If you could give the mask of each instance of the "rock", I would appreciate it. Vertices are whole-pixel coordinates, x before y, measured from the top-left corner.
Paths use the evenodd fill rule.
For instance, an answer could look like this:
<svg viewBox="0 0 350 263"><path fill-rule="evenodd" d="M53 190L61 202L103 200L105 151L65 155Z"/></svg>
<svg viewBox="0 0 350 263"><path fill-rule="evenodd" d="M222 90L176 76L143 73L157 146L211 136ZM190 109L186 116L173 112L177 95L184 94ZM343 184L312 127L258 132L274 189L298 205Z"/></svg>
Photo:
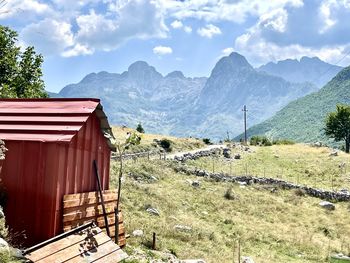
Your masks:
<svg viewBox="0 0 350 263"><path fill-rule="evenodd" d="M139 230L134 230L132 233L133 236L138 237L142 237L143 235L143 230L141 230L137 229Z"/></svg>
<svg viewBox="0 0 350 263"><path fill-rule="evenodd" d="M345 194L350 195L350 191L348 189L342 188L344 189L340 189L339 192Z"/></svg>
<svg viewBox="0 0 350 263"><path fill-rule="evenodd" d="M246 186L247 184L248 183L244 181L242 182L243 181L238 181L238 184L242 186Z"/></svg>
<svg viewBox="0 0 350 263"><path fill-rule="evenodd" d="M277 158L278 160L279 156L280 155L275 154L274 157L275 158Z"/></svg>
<svg viewBox="0 0 350 263"><path fill-rule="evenodd" d="M9 250L9 246L7 242L2 238L0 238L0 250L5 249L5 250Z"/></svg>
<svg viewBox="0 0 350 263"><path fill-rule="evenodd" d="M200 182L196 180L192 182L191 185L196 188L200 187Z"/></svg>
<svg viewBox="0 0 350 263"><path fill-rule="evenodd" d="M241 155L238 153L237 152L234 156L234 159L241 159Z"/></svg>
<svg viewBox="0 0 350 263"><path fill-rule="evenodd" d="M335 205L333 203L326 201L321 201L319 204L320 206L328 210L335 210Z"/></svg>
<svg viewBox="0 0 350 263"><path fill-rule="evenodd" d="M154 208L150 207L149 209L148 207L146 211L154 215L155 215L159 216L160 214L158 210Z"/></svg>
<svg viewBox="0 0 350 263"><path fill-rule="evenodd" d="M253 259L251 257L243 256L242 259L242 263L254 263Z"/></svg>
<svg viewBox="0 0 350 263"><path fill-rule="evenodd" d="M322 143L320 142L316 142L312 145L315 147L322 147Z"/></svg>
<svg viewBox="0 0 350 263"><path fill-rule="evenodd" d="M334 151L330 153L329 156L338 156L338 151Z"/></svg>
<svg viewBox="0 0 350 263"><path fill-rule="evenodd" d="M5 216L2 208L0 206L0 219L4 218Z"/></svg>
<svg viewBox="0 0 350 263"><path fill-rule="evenodd" d="M191 227L183 225L175 225L174 228L176 230L185 232L189 232L193 229Z"/></svg>
<svg viewBox="0 0 350 263"><path fill-rule="evenodd" d="M19 249L15 248L11 248L10 251L13 256L17 258L21 258L25 259L25 258L22 251Z"/></svg>
<svg viewBox="0 0 350 263"><path fill-rule="evenodd" d="M180 260L180 263L206 263L204 260L200 259L188 259L184 260Z"/></svg>
<svg viewBox="0 0 350 263"><path fill-rule="evenodd" d="M230 153L230 149L226 148L223 150L223 156L226 158L230 159L231 157Z"/></svg>

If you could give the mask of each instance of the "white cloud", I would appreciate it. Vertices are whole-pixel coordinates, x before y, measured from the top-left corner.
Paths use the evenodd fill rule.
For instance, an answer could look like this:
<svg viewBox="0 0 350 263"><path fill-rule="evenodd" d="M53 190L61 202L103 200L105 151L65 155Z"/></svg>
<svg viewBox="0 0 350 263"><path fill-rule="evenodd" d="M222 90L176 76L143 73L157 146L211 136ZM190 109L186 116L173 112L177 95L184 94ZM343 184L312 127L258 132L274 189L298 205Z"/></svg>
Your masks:
<svg viewBox="0 0 350 263"><path fill-rule="evenodd" d="M52 10L49 5L39 2L41 1L31 0L13 0L9 1L6 1L6 5L3 6L1 11L0 14L0 19L4 19L16 16L20 16L24 18L29 14L52 14Z"/></svg>
<svg viewBox="0 0 350 263"><path fill-rule="evenodd" d="M47 55L58 54L62 53L66 48L72 46L74 43L74 38L73 34L71 30L71 25L68 23L47 18L35 24L31 24L25 27L20 33L21 37L27 45L34 45L39 52Z"/></svg>
<svg viewBox="0 0 350 263"><path fill-rule="evenodd" d="M219 21L231 21L237 23L241 23L245 22L248 15L259 16L263 14L268 13L276 9L281 8L287 5L297 7L303 5L303 0L276 0L272 1L250 0L233 1L229 0L206 0L184 1L180 1L158 0L163 9L172 17L182 20L186 18L194 18L210 22Z"/></svg>
<svg viewBox="0 0 350 263"><path fill-rule="evenodd" d="M222 33L219 27L216 26L212 24L210 24L198 29L197 32L200 36L204 37L211 38L215 35L218 35Z"/></svg>
<svg viewBox="0 0 350 263"><path fill-rule="evenodd" d="M274 10L273 11L266 14L261 15L260 20L259 18L258 26L265 28L269 30L272 30L280 32L285 32L288 18L288 14L286 10L281 8Z"/></svg>
<svg viewBox="0 0 350 263"><path fill-rule="evenodd" d="M72 57L82 55L90 55L94 53L94 50L82 45L78 43L74 47L63 52L62 51L62 56L65 57Z"/></svg>
<svg viewBox="0 0 350 263"><path fill-rule="evenodd" d="M346 45L341 45L327 46L320 48L305 47L299 44L292 44L284 46L280 46L274 43L267 41L260 36L249 33L242 35L236 39L235 44L235 49L236 51L246 55L247 59L255 64L255 66L266 63L271 61L275 61L287 59L299 59L304 56L308 56L312 57L316 56L325 61L332 63L337 63L340 59L344 58L344 53L350 49L350 44ZM350 57L343 59L341 65L346 65L350 64Z"/></svg>
<svg viewBox="0 0 350 263"><path fill-rule="evenodd" d="M177 29L182 28L183 27L183 23L182 22L178 20L174 20L171 24L172 28Z"/></svg>
<svg viewBox="0 0 350 263"><path fill-rule="evenodd" d="M165 46L157 46L153 48L153 53L159 55L164 55L171 54L173 52L172 49L172 48Z"/></svg>
<svg viewBox="0 0 350 263"><path fill-rule="evenodd" d="M221 52L223 56L227 56L231 54L233 51L234 53L234 49L232 47L228 47L228 48L223 49Z"/></svg>
<svg viewBox="0 0 350 263"><path fill-rule="evenodd" d="M192 28L189 26L184 26L184 31L187 33L191 33L192 32Z"/></svg>

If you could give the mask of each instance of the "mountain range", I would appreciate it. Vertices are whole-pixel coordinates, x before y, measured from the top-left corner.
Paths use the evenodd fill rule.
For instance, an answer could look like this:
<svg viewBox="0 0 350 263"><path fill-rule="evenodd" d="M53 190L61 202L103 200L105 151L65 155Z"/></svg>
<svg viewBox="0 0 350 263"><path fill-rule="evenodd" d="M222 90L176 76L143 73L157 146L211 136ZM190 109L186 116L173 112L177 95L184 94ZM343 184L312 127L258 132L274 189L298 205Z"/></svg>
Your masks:
<svg viewBox="0 0 350 263"><path fill-rule="evenodd" d="M285 107L276 113L276 115L269 119L257 125L250 128L247 132L249 136L256 135L266 135L271 138L286 138L301 142L314 142L319 141L324 143L333 145L334 144L333 140L326 137L324 133L325 120L328 113L336 110L336 104L350 104L350 66L341 71L330 81L322 88L318 91L291 102Z"/></svg>
<svg viewBox="0 0 350 263"><path fill-rule="evenodd" d="M303 56L300 60L292 59L283 60L276 63L271 62L261 66L257 69L260 71L263 71L269 74L281 77L288 81L293 82L310 82L316 85L320 88L322 87L339 72L342 70L342 67L329 64L329 63L324 62L317 57L310 58Z"/></svg>
<svg viewBox="0 0 350 263"><path fill-rule="evenodd" d="M142 61L138 61L130 65L127 71L120 74L103 72L89 74L76 84L71 84L65 87L57 94L50 93L50 96L73 97L95 97L100 98L109 119L112 124L134 127L141 122L146 131L181 136L207 137L215 139L224 139L228 131L232 137L242 132L243 124L241 108L246 104L249 111L249 125L257 124L272 116L291 101L318 90L319 82L312 82L314 75L302 74L304 66L309 60L313 61L314 72L322 72L325 62L314 58L303 58L299 61L293 61L301 66L293 68L296 72L292 82L280 76L287 76L290 69L280 70L279 75L267 69L272 68L270 63L255 70L242 55L234 52L228 56L221 58L216 64L209 77L185 77L181 71L174 71L164 76L153 67ZM275 65L281 64L285 62L279 62ZM328 66L334 70L333 65Z"/></svg>

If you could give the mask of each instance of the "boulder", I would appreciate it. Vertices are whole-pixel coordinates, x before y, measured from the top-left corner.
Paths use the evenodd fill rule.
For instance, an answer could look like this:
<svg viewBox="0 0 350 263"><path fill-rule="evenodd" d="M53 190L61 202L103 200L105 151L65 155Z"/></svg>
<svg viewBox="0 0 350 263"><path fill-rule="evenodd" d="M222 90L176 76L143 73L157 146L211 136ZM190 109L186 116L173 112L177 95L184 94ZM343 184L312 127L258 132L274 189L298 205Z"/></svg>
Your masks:
<svg viewBox="0 0 350 263"><path fill-rule="evenodd" d="M322 147L322 143L320 142L316 142L312 145L315 147Z"/></svg>
<svg viewBox="0 0 350 263"><path fill-rule="evenodd" d="M330 153L329 156L338 156L338 151L334 151Z"/></svg>
<svg viewBox="0 0 350 263"><path fill-rule="evenodd" d="M321 201L319 204L320 206L328 210L335 210L335 205L332 203L328 201Z"/></svg>
<svg viewBox="0 0 350 263"><path fill-rule="evenodd" d="M176 230L185 232L189 232L193 229L191 227L183 225L175 225L174 228Z"/></svg>
<svg viewBox="0 0 350 263"><path fill-rule="evenodd" d="M2 238L0 238L0 250L9 250L9 244Z"/></svg>
<svg viewBox="0 0 350 263"><path fill-rule="evenodd" d="M234 156L234 159L241 159L241 155L238 153L237 152Z"/></svg>
<svg viewBox="0 0 350 263"><path fill-rule="evenodd" d="M136 237L142 237L143 235L143 230L137 229L138 230L134 230L132 233L133 236Z"/></svg>
<svg viewBox="0 0 350 263"><path fill-rule="evenodd" d="M253 259L251 257L243 256L242 259L242 263L254 263Z"/></svg>
<svg viewBox="0 0 350 263"><path fill-rule="evenodd" d="M196 188L200 187L200 182L196 180L194 181L192 181L191 185Z"/></svg>
<svg viewBox="0 0 350 263"><path fill-rule="evenodd" d="M231 153L230 149L226 148L223 150L223 156L226 158L230 159L231 158L231 154L229 153Z"/></svg>
<svg viewBox="0 0 350 263"><path fill-rule="evenodd" d="M159 211L155 208L150 207L146 209L146 211L154 215L160 216L160 215Z"/></svg>

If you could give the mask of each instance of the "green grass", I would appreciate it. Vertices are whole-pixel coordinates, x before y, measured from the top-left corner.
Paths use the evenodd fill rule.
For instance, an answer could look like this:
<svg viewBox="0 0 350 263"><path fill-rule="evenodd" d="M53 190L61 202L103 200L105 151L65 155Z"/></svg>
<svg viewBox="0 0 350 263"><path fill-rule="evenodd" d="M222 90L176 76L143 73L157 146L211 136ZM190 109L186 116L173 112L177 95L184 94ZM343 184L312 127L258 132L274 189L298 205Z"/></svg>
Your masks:
<svg viewBox="0 0 350 263"><path fill-rule="evenodd" d="M256 176L278 178L292 182L325 189L334 190L339 190L343 188L350 189L350 155L345 153L339 152L339 156L334 157L330 157L329 154L332 150L325 148L316 148L301 144L293 145L277 145L265 147L251 147L252 153L245 152L241 153L243 159L229 161L222 158L203 158L188 162L189 165L193 166L213 172L222 172L235 175L243 175L247 174ZM232 149L232 154L239 151L235 149ZM342 164L346 165L341 168L338 166Z"/></svg>
<svg viewBox="0 0 350 263"><path fill-rule="evenodd" d="M235 184L209 181L206 179L175 173L170 162L155 160L149 161L141 160L135 163L131 161L126 162L125 173L143 173L146 179L148 175L155 176L158 180L152 183L134 181L130 176L125 176L123 183L121 204L125 221L126 230L129 234L136 229L142 229L145 234L142 238L131 237L127 242L129 246L149 251L146 245L151 241L153 232L157 233L157 246L159 250L170 250L181 259L196 258L201 258L209 262L233 262L234 249L239 239L241 244L241 255L250 256L259 263L304 262L328 262L329 254L335 252L349 253L350 242L348 238L350 234L350 220L348 208L348 203L337 203L335 211L326 211L319 207L320 199L304 196L299 196L295 191L281 190L272 193L269 188L262 186L251 186L242 188ZM192 232L180 232L173 229L176 224L186 225L192 228ZM281 157L286 148L263 148L255 149L257 154L261 151L278 151ZM155 216L148 213L145 208L150 206L154 207L160 211L160 216ZM112 171L112 188L116 186L116 179L117 169L113 164ZM188 180L199 180L201 185L198 189L193 187L189 184ZM225 198L228 188L232 188L231 193L235 198ZM266 158L270 154L266 152ZM205 165L204 161L200 162Z"/></svg>
<svg viewBox="0 0 350 263"><path fill-rule="evenodd" d="M139 145L131 146L126 152L136 152L155 151L159 151L161 148L153 141L156 139L158 140L167 139L171 141L171 147L173 152L191 150L203 147L205 146L204 142L201 140L193 138L180 138L169 136L153 134L145 133L138 133L135 129L118 127L118 126L112 127L114 135L118 141L125 141L125 139L127 132L136 132L141 138L141 142Z"/></svg>

